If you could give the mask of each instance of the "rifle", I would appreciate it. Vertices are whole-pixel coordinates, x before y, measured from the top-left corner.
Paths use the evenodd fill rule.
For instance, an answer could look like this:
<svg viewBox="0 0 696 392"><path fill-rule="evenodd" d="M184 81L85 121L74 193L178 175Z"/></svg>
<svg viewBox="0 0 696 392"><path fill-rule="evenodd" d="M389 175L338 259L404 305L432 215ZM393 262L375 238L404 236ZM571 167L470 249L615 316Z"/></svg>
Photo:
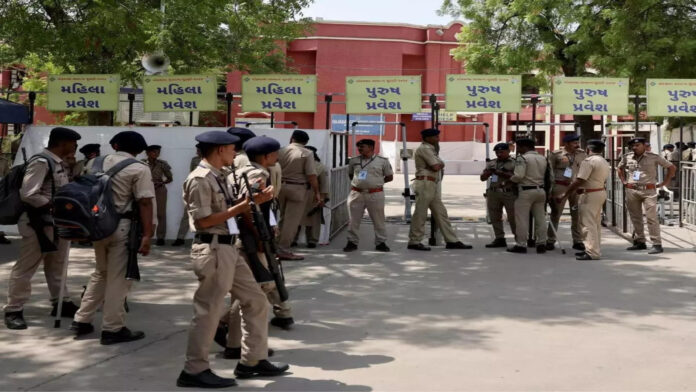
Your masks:
<svg viewBox="0 0 696 392"><path fill-rule="evenodd" d="M138 263L138 253L142 239L142 226L140 220L139 210L137 200L134 199L132 203L132 214L128 236L127 244L128 256L125 278L128 280L140 281L140 275Z"/></svg>
<svg viewBox="0 0 696 392"><path fill-rule="evenodd" d="M254 226L259 236L263 251L268 263L268 269L276 285L279 295L281 301L286 301L289 297L285 283L284 275L282 270L282 266L276 258L272 243L273 238L262 212L260 208L253 200L254 189L252 188L248 179L247 173L242 173L243 179L248 191L249 201Z"/></svg>
<svg viewBox="0 0 696 392"><path fill-rule="evenodd" d="M317 213L321 211L323 207L320 205L318 205L313 208L307 213L307 217L310 217ZM321 219L321 223L324 224L325 223L324 220L323 214L322 213ZM324 201L324 203L327 203L331 200L328 198L327 197Z"/></svg>

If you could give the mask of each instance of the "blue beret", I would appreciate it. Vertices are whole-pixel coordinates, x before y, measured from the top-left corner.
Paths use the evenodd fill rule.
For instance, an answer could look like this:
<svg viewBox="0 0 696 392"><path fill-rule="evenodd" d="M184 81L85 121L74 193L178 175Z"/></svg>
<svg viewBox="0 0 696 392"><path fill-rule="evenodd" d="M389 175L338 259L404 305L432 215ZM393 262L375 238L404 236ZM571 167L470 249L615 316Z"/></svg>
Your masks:
<svg viewBox="0 0 696 392"><path fill-rule="evenodd" d="M665 149L672 148L676 147L672 144L665 144L663 147Z"/></svg>
<svg viewBox="0 0 696 392"><path fill-rule="evenodd" d="M52 129L50 133L49 138L55 140L59 140L76 141L81 139L81 135L75 131L71 129L62 127L57 127Z"/></svg>
<svg viewBox="0 0 696 392"><path fill-rule="evenodd" d="M597 139L590 139L592 140L588 140L587 144L590 145L594 145L598 146L603 147L606 145L603 140Z"/></svg>
<svg viewBox="0 0 696 392"><path fill-rule="evenodd" d="M516 144L518 145L525 146L532 148L533 148L536 146L536 142L532 139L528 138L521 138L516 140Z"/></svg>
<svg viewBox="0 0 696 392"><path fill-rule="evenodd" d="M227 132L232 135L239 137L242 143L246 141L251 138L256 136L256 134L250 130L246 128L234 127L230 127L232 128L227 129Z"/></svg>
<svg viewBox="0 0 696 392"><path fill-rule="evenodd" d="M227 145L234 144L240 141L240 138L223 131L209 131L200 134L195 137L195 140L199 142L199 143L215 145Z"/></svg>
<svg viewBox="0 0 696 392"><path fill-rule="evenodd" d="M243 146L244 151L250 156L262 155L271 153L280 149L280 143L276 140L272 138L265 136L256 136L258 137L253 137L246 141Z"/></svg>
<svg viewBox="0 0 696 392"><path fill-rule="evenodd" d="M362 144L374 147L375 145L375 141L371 139L367 139L366 137L366 139L362 139L357 142L356 145L357 146L364 145Z"/></svg>
<svg viewBox="0 0 696 392"><path fill-rule="evenodd" d="M570 142L579 140L581 138L576 134L567 134L562 138L563 143L568 143Z"/></svg>
<svg viewBox="0 0 696 392"><path fill-rule="evenodd" d="M505 150L509 150L509 146L506 142L502 142L496 144L493 149L494 151Z"/></svg>
<svg viewBox="0 0 696 392"><path fill-rule="evenodd" d="M641 143L645 143L646 141L646 139L642 137L636 137L628 141L628 144Z"/></svg>
<svg viewBox="0 0 696 392"><path fill-rule="evenodd" d="M291 138L297 142L302 143L307 143L309 140L309 136L305 131L299 130L295 130L292 134Z"/></svg>
<svg viewBox="0 0 696 392"><path fill-rule="evenodd" d="M435 136L440 134L440 131L437 129L432 128L428 128L421 131L421 135L422 137L426 137Z"/></svg>
<svg viewBox="0 0 696 392"><path fill-rule="evenodd" d="M79 152L85 155L87 155L91 153L96 152L100 150L100 144L87 144L85 145L79 149Z"/></svg>
<svg viewBox="0 0 696 392"><path fill-rule="evenodd" d="M120 149L135 151L143 151L148 146L143 136L137 132L133 131L123 131L118 133L110 140L109 144L113 145L118 144Z"/></svg>
<svg viewBox="0 0 696 392"><path fill-rule="evenodd" d="M149 152L150 151L157 150L161 150L161 145L148 145L145 150Z"/></svg>
<svg viewBox="0 0 696 392"><path fill-rule="evenodd" d="M691 148L692 148L696 147L696 143L694 142L688 142L687 145Z"/></svg>

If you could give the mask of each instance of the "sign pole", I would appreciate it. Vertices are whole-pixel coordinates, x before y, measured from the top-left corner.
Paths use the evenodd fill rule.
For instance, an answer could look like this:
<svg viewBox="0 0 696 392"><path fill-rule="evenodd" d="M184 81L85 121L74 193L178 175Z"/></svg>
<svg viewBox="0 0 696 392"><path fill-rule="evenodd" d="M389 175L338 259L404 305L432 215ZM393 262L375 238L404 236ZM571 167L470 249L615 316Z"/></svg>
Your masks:
<svg viewBox="0 0 696 392"><path fill-rule="evenodd" d="M231 92L227 92L225 95L227 111L227 115L226 124L227 128L232 126L232 120L231 116L232 112L232 104L234 96Z"/></svg>
<svg viewBox="0 0 696 392"><path fill-rule="evenodd" d="M326 105L326 116L325 125L326 129L331 129L331 109L332 95L330 94L325 94L324 98Z"/></svg>

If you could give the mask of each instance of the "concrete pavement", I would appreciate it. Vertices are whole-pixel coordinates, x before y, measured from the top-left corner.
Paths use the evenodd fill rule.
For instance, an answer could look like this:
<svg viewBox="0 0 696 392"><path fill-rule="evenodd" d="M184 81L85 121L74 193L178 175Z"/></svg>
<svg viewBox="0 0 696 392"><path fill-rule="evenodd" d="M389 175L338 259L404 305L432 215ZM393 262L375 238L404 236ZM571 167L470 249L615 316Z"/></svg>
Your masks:
<svg viewBox="0 0 696 392"><path fill-rule="evenodd" d="M393 223L388 226L390 253L373 252L372 226L363 223L360 250L344 255L345 232L329 245L305 251L306 261L284 264L297 324L291 332L271 328L270 346L278 350L274 359L290 363L292 374L277 378L239 381L238 390L330 391L413 390L696 390L696 333L696 262L684 231L672 233L665 253L656 257L624 251L628 241L604 229L603 261L577 262L571 252L521 255L482 248L490 239L490 228L484 223L455 222L460 238L475 245L474 250L452 251L439 247L430 252L406 251L408 226ZM146 331L145 340L114 346L99 346L97 333L76 341L67 329L70 320L64 318L62 329L52 329L45 283L40 271L34 278L34 294L24 313L31 327L24 331L10 331L0 326L0 390L175 390L175 379L181 369L196 282L184 248L161 247L141 261L143 281L136 285L129 299L128 327ZM452 217L481 218L481 186L473 176L450 176L446 181L444 192ZM77 299L93 268L92 249L72 248L69 286ZM16 253L16 244L0 249L0 293L6 293L9 270ZM222 360L218 346L211 355L212 368L221 375L231 376L236 361ZM388 191L388 215L400 215L400 184L393 184ZM568 243L569 227L561 226L561 237Z"/></svg>

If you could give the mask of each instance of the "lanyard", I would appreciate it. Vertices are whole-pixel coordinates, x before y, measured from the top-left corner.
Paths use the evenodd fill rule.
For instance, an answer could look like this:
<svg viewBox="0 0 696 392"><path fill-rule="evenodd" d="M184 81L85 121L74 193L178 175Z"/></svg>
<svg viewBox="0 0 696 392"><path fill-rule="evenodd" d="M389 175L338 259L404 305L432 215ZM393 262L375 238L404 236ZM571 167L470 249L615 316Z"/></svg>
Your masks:
<svg viewBox="0 0 696 392"><path fill-rule="evenodd" d="M360 164L361 170L368 166L375 158L377 156L373 156L365 165L362 164L363 160L362 156L360 159Z"/></svg>
<svg viewBox="0 0 696 392"><path fill-rule="evenodd" d="M226 182L225 180L221 181L216 174L211 172L225 198L228 207L233 205L233 201L226 189L226 187L224 183ZM198 166L202 168L209 169L208 167L199 164Z"/></svg>

